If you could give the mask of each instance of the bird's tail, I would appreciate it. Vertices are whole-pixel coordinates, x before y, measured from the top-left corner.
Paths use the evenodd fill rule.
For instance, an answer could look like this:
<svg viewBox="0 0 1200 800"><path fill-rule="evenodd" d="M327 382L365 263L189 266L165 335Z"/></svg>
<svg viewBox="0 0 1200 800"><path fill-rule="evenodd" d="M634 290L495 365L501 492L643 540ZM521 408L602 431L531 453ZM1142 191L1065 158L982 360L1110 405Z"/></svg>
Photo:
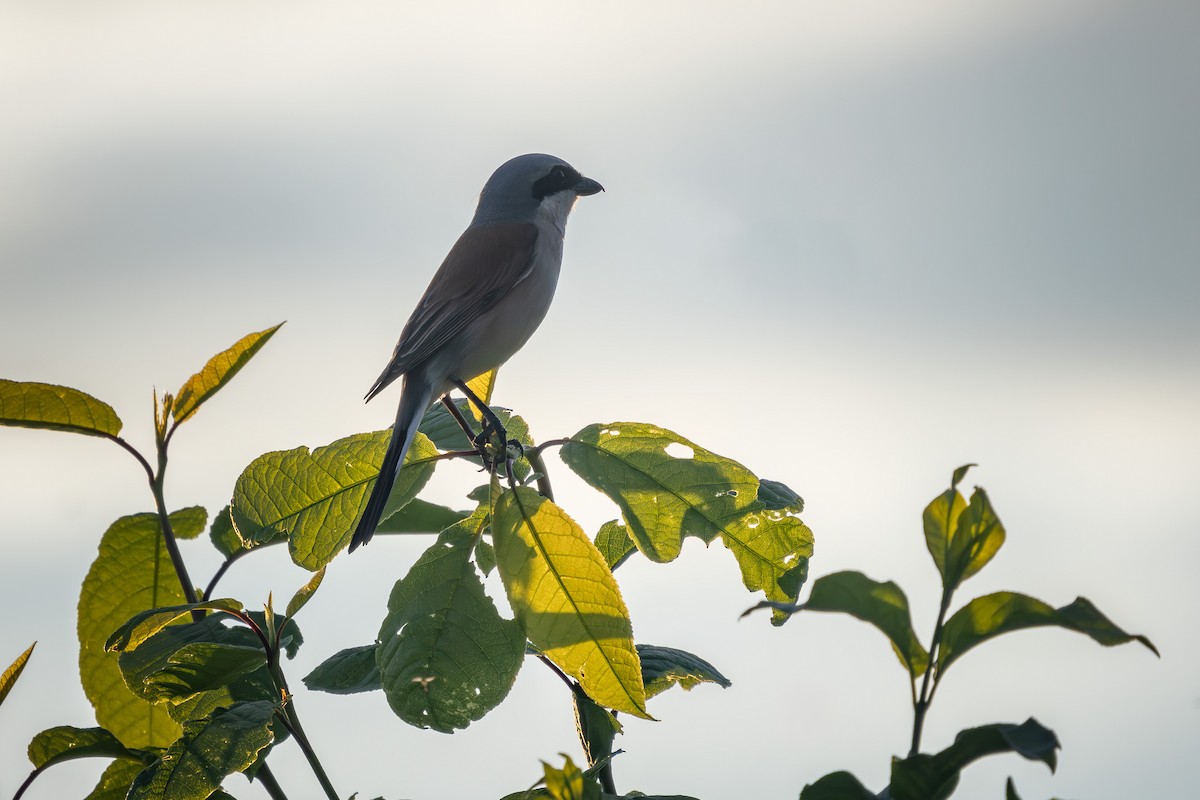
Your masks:
<svg viewBox="0 0 1200 800"><path fill-rule="evenodd" d="M394 483L405 456L415 436L424 413L432 399L432 388L425 382L418 384L406 378L391 438L378 476L365 509L352 538L349 548L351 552L370 541L380 521Z"/></svg>

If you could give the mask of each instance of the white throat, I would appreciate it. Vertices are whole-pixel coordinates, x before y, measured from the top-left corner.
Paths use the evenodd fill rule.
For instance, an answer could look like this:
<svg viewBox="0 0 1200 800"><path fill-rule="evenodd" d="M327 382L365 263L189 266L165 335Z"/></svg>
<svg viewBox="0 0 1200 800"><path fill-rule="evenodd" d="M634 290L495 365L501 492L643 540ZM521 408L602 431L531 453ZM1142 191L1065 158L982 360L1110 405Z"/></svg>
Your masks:
<svg viewBox="0 0 1200 800"><path fill-rule="evenodd" d="M557 192L543 199L537 210L535 223L538 227L551 226L557 230L561 236L565 236L565 230L567 219L577 199L575 191L569 189Z"/></svg>

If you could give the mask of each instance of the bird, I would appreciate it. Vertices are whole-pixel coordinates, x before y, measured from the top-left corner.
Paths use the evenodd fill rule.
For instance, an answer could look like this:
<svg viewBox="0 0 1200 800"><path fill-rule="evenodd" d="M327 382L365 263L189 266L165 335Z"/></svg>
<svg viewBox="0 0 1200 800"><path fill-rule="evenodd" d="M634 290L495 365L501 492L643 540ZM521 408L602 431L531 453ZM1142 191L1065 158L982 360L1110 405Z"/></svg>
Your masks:
<svg viewBox="0 0 1200 800"><path fill-rule="evenodd" d="M605 191L599 182L586 177L561 158L535 152L514 157L495 170L482 189L473 219L448 253L404 327L388 364L365 396L367 402L398 378L403 378L401 394L392 433L380 471L351 540L350 551L371 541L402 463L428 407L457 386L478 406L492 429L504 435L496 416L465 386L467 381L503 364L525 344L543 320L553 299L560 271L566 223L577 198ZM487 436L486 426L476 446Z"/></svg>

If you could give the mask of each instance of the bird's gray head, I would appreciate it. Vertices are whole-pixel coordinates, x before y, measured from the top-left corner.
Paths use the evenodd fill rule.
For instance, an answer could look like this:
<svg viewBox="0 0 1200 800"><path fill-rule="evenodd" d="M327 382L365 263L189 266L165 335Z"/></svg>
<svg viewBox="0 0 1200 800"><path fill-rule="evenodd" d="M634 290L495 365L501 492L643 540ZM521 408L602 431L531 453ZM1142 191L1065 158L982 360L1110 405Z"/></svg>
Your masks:
<svg viewBox="0 0 1200 800"><path fill-rule="evenodd" d="M604 191L598 182L584 177L568 163L554 156L543 154L526 154L512 159L500 166L489 179L483 188L472 225L501 222L533 222L540 208L553 204L561 213L563 223L576 198Z"/></svg>

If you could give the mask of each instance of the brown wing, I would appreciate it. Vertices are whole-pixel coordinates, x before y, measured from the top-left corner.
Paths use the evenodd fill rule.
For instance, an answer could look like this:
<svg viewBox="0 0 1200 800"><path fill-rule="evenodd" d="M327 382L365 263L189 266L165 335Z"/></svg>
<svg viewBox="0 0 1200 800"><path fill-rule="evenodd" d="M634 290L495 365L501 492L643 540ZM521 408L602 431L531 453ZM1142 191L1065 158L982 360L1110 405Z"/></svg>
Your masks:
<svg viewBox="0 0 1200 800"><path fill-rule="evenodd" d="M366 396L368 400L396 379L427 359L462 332L468 325L494 306L525 278L532 266L537 234L536 226L528 223L495 223L469 227L460 237L443 262L404 328L390 362Z"/></svg>

